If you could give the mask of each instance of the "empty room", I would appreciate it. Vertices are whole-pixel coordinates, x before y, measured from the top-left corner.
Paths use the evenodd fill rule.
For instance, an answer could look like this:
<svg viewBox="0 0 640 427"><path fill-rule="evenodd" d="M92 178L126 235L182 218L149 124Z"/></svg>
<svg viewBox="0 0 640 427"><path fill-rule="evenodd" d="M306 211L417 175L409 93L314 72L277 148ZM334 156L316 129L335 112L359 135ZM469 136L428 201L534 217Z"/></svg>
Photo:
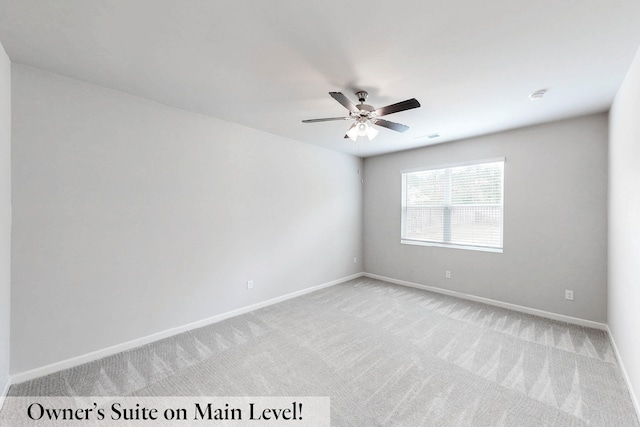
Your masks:
<svg viewBox="0 0 640 427"><path fill-rule="evenodd" d="M350 2L147 0L0 0L0 425L511 426L640 426L640 4L639 0L518 2L501 0Z"/></svg>

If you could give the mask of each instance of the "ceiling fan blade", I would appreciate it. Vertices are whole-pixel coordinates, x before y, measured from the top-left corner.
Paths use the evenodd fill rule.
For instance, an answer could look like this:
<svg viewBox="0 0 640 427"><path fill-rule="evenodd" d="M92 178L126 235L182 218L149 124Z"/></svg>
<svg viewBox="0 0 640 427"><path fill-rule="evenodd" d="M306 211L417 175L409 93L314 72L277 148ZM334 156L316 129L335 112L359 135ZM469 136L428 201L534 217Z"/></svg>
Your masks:
<svg viewBox="0 0 640 427"><path fill-rule="evenodd" d="M382 116L403 111L420 107L420 103L414 98L394 104L379 108L375 112L378 116Z"/></svg>
<svg viewBox="0 0 640 427"><path fill-rule="evenodd" d="M359 113L359 109L344 95L340 92L329 92L330 96L331 96L337 101L351 112L355 113Z"/></svg>
<svg viewBox="0 0 640 427"><path fill-rule="evenodd" d="M372 121L375 125L381 126L398 132L404 132L408 130L409 128L408 126L398 123L382 119L376 119Z"/></svg>
<svg viewBox="0 0 640 427"><path fill-rule="evenodd" d="M320 122L333 121L344 120L348 120L351 118L347 117L333 117L335 118L330 118L312 119L302 120L303 123L313 123Z"/></svg>

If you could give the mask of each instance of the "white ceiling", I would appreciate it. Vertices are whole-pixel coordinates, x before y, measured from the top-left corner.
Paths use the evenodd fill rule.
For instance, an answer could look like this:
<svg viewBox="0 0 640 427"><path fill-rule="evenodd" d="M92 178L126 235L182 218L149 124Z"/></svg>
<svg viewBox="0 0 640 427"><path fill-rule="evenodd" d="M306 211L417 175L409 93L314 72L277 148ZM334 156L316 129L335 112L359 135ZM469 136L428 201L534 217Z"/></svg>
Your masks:
<svg viewBox="0 0 640 427"><path fill-rule="evenodd" d="M640 0L539 0L526 2L511 0L410 0L350 2L345 1L257 0L0 0L0 40L12 60L264 131L364 157L533 124L607 110L640 44ZM327 94L339 90L356 102L354 92L360 88L369 91L368 103L376 108L415 97L423 107L384 117L412 127L403 135L383 128L374 141L342 139L350 122L300 123L302 119L344 116L347 111ZM549 89L543 100L530 101L527 96L537 89ZM439 139L429 140L426 135L438 132Z"/></svg>

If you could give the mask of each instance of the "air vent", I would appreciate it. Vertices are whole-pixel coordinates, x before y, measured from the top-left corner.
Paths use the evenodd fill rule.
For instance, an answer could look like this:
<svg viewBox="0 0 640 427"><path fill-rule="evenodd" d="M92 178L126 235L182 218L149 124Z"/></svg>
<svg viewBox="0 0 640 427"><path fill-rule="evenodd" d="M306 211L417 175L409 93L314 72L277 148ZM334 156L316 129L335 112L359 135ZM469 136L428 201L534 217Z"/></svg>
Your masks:
<svg viewBox="0 0 640 427"><path fill-rule="evenodd" d="M538 90L530 94L529 97L532 100L538 100L542 98L545 94L548 91L545 89L540 89L542 90Z"/></svg>
<svg viewBox="0 0 640 427"><path fill-rule="evenodd" d="M432 133L434 134L428 134L415 137L412 139L420 139L427 138L432 139L440 137L441 136L437 133Z"/></svg>

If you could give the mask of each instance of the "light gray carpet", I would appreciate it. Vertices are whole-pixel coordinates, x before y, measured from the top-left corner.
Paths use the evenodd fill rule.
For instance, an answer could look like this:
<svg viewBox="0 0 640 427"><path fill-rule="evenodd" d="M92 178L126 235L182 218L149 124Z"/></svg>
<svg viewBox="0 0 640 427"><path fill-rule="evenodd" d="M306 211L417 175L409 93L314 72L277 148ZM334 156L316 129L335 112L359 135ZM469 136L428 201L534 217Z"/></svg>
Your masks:
<svg viewBox="0 0 640 427"><path fill-rule="evenodd" d="M331 419L334 426L543 426L638 426L632 403L605 332L562 323L463 300L365 278L360 278L107 358L11 387L10 396L70 395L231 396L331 396Z"/></svg>

